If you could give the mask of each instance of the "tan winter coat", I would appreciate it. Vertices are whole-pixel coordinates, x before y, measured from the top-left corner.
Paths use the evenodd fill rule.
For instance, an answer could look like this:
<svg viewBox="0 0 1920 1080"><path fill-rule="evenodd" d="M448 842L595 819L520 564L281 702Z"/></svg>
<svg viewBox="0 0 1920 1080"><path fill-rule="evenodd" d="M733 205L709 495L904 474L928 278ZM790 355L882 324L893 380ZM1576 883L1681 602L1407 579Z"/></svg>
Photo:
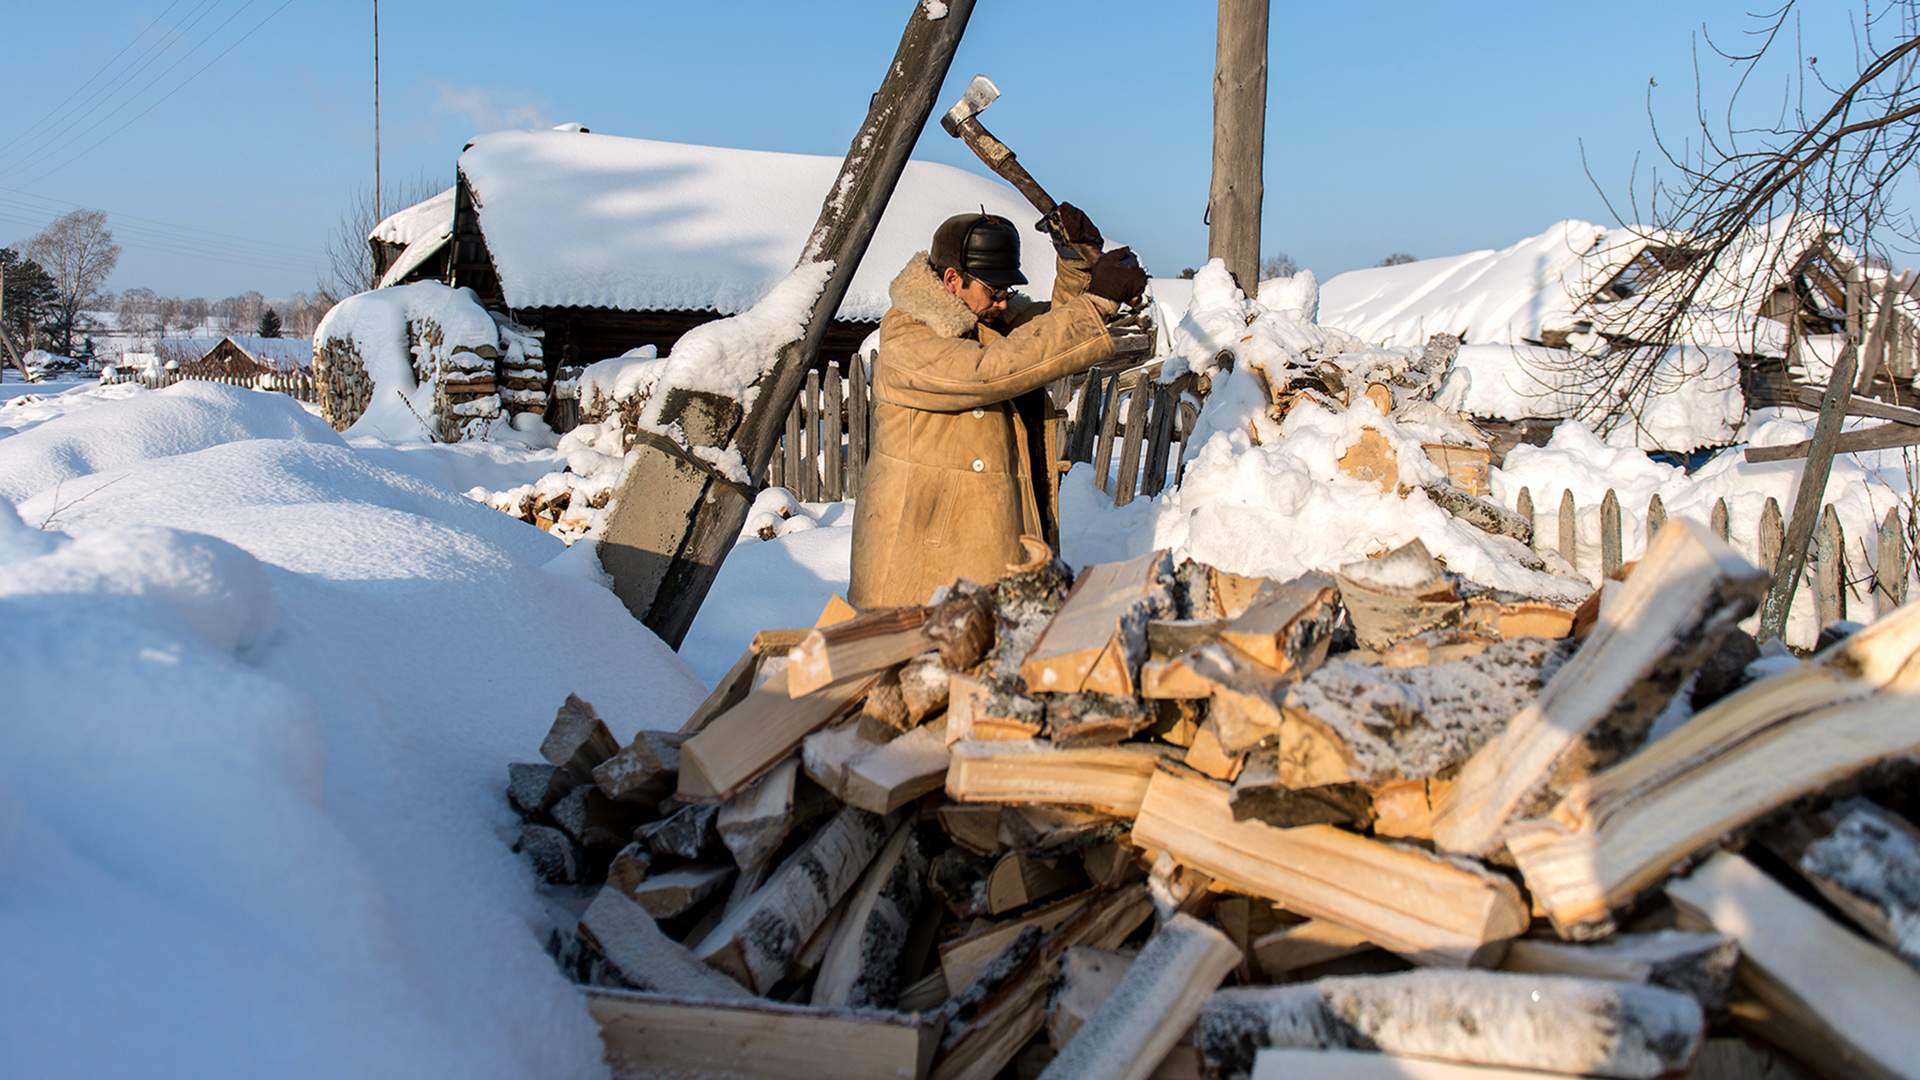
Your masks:
<svg viewBox="0 0 1920 1080"><path fill-rule="evenodd" d="M1020 537L1045 538L1057 498L1057 474L1051 470L1043 429L1046 384L1111 357L1113 347L1104 322L1116 306L1086 293L1089 265L1060 259L1051 304L1022 304L1005 331L980 323L964 301L948 292L923 253L914 256L889 287L893 305L883 319L872 385L872 443L855 512L849 600L860 609L924 603L934 589L959 577L990 584L1024 559Z"/></svg>

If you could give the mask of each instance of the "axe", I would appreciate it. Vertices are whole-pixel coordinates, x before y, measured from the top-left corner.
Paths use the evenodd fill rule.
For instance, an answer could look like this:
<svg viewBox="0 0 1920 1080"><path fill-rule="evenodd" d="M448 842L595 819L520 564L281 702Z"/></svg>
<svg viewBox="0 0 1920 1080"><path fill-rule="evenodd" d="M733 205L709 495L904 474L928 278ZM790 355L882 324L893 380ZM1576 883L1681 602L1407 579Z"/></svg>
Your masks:
<svg viewBox="0 0 1920 1080"><path fill-rule="evenodd" d="M978 115L995 102L1000 93L994 82L984 75L976 75L959 100L941 119L941 125L949 134L964 141L987 166L1019 190L1042 215L1047 228L1056 243L1076 250L1084 258L1090 260L1099 257L1100 251L1090 245L1068 243L1063 234L1057 203L1019 162L1013 151L983 127Z"/></svg>

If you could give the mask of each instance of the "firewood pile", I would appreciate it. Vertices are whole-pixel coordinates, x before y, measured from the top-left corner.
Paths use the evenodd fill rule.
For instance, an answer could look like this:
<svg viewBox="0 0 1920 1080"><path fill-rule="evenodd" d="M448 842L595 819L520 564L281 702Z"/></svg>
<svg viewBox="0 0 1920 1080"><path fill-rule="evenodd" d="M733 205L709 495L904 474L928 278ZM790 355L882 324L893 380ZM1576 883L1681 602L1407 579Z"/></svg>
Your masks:
<svg viewBox="0 0 1920 1080"><path fill-rule="evenodd" d="M1469 587L1418 546L1289 582L1246 578L1157 553L1070 574L1058 561L1021 569L989 589L959 582L929 606L857 613L836 602L813 629L765 631L679 731L644 731L621 747L589 703L569 697L533 763L511 766L508 798L524 819L520 845L538 874L583 910L552 951L586 992L616 1072L629 1076L1152 1077L1914 1076L1920 1072L1920 848L1911 789L1898 783L1920 745L1920 604L1907 606L1805 658L1760 654L1739 629L1767 582L1706 529L1676 520L1637 563L1575 610Z"/></svg>

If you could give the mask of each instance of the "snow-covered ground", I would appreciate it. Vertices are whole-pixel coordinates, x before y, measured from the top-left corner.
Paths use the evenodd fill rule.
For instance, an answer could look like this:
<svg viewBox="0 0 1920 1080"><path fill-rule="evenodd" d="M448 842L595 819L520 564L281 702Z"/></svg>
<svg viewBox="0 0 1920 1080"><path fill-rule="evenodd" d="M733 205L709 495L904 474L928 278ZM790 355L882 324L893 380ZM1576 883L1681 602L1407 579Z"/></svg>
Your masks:
<svg viewBox="0 0 1920 1080"><path fill-rule="evenodd" d="M0 1013L0 1076L126 1075L263 1075L482 1076L601 1074L595 1026L541 947L548 919L529 872L507 846L515 822L502 797L506 762L530 758L567 692L593 700L618 734L679 722L705 692L685 664L627 614L576 550L443 487L513 468L512 455L350 446L288 397L220 386L183 384L165 391L77 386L34 406L30 424L0 430L0 654L8 657L5 723L0 725L0 860L13 869L0 889L0 945L15 992Z"/></svg>

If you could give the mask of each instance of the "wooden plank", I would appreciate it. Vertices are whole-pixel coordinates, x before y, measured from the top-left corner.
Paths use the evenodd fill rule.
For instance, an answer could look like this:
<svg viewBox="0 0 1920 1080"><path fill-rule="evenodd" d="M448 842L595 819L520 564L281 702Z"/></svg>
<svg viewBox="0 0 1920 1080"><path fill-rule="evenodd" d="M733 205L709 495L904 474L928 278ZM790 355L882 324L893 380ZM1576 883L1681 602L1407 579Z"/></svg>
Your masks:
<svg viewBox="0 0 1920 1080"><path fill-rule="evenodd" d="M646 910L614 888L602 888L579 922L580 938L604 957L625 980L639 989L711 1000L743 1000L753 996L737 982L695 958L689 950L663 933Z"/></svg>
<svg viewBox="0 0 1920 1080"><path fill-rule="evenodd" d="M1206 1067L1221 1074L1247 1071L1256 1052L1265 1047L1375 1050L1397 1056L1568 1074L1647 1080L1686 1066L1701 1042L1703 1021L1698 1004L1682 993L1629 983L1478 971L1416 971L1369 977L1332 978L1286 986L1216 991L1203 1010L1194 1031Z"/></svg>
<svg viewBox="0 0 1920 1080"><path fill-rule="evenodd" d="M586 990L588 1009L599 1025L608 1063L619 1076L807 1077L831 1076L848 1080L910 1080L926 1075L939 1037L933 1017L872 1010L818 1009L760 1000L734 1002L595 988Z"/></svg>
<svg viewBox="0 0 1920 1080"><path fill-rule="evenodd" d="M1710 512L1709 527L1713 533L1723 541L1727 541L1730 536L1730 512L1725 497L1717 498Z"/></svg>
<svg viewBox="0 0 1920 1080"><path fill-rule="evenodd" d="M1131 698L1137 691L1136 672L1146 653L1145 624L1157 606L1166 605L1166 594L1158 579L1166 569L1167 551L1158 550L1127 561L1095 565L1083 570L1061 608L1051 619L1021 663L1020 672L1030 693L1064 693L1095 692Z"/></svg>
<svg viewBox="0 0 1920 1080"><path fill-rule="evenodd" d="M1866 338L1864 355L1853 393L1864 396L1869 393L1888 353L1890 332L1894 324L1895 299L1912 280L1911 270L1897 277L1889 273L1881 294L1872 328Z"/></svg>
<svg viewBox="0 0 1920 1080"><path fill-rule="evenodd" d="M1797 489L1781 558L1764 603L1757 637L1763 641L1784 635L1789 611L1804 567L1808 546L1814 531L1849 402L1858 353L1851 341L1836 360L1816 424L1815 435L1807 444L1807 459Z"/></svg>
<svg viewBox="0 0 1920 1080"><path fill-rule="evenodd" d="M1785 1015L1793 1026L1814 1034L1833 1056L1820 1059L1838 1075L1866 1077L1913 1076L1913 1003L1920 1000L1920 973L1832 921L1739 856L1719 852L1686 877L1667 884L1666 894L1682 912L1684 923L1711 927L1738 940L1741 953L1739 979L1742 987L1772 1010Z"/></svg>
<svg viewBox="0 0 1920 1080"><path fill-rule="evenodd" d="M1558 550L1569 566L1577 566L1577 550L1578 532L1576 510L1571 489L1565 489L1558 507Z"/></svg>
<svg viewBox="0 0 1920 1080"><path fill-rule="evenodd" d="M1072 462L1091 462L1094 446L1104 415L1106 374L1097 366L1089 371L1080 389L1080 396L1071 435L1068 458Z"/></svg>
<svg viewBox="0 0 1920 1080"><path fill-rule="evenodd" d="M1661 495L1656 492L1650 496L1647 509L1644 534L1646 546L1650 547L1654 538L1665 524L1668 517Z"/></svg>
<svg viewBox="0 0 1920 1080"><path fill-rule="evenodd" d="M958 802L971 802L1087 806L1104 813L1131 818L1137 811L1158 762L1164 760L1170 751L1146 743L1109 747L1058 748L1035 740L970 740L953 744L946 782L947 795Z"/></svg>
<svg viewBox="0 0 1920 1080"><path fill-rule="evenodd" d="M1111 495L1115 490L1110 475L1112 456L1120 408L1120 381L1119 372L1115 372L1103 391L1104 399L1103 414L1094 453L1094 478L1096 489Z"/></svg>
<svg viewBox="0 0 1920 1080"><path fill-rule="evenodd" d="M1297 1080L1309 1077L1319 1080L1555 1080L1565 1074L1538 1070L1460 1064L1363 1051L1306 1049L1268 1049L1260 1050L1255 1059L1250 1080Z"/></svg>
<svg viewBox="0 0 1920 1080"><path fill-rule="evenodd" d="M787 690L795 700L836 682L872 674L901 663L935 646L924 630L932 609L922 606L875 609L848 621L812 631L788 653Z"/></svg>
<svg viewBox="0 0 1920 1080"><path fill-rule="evenodd" d="M1884 616L1905 603L1909 592L1910 566L1905 531L1897 508L1889 507L1878 532L1873 588L1876 616Z"/></svg>
<svg viewBox="0 0 1920 1080"><path fill-rule="evenodd" d="M1139 472L1145 426L1149 405L1150 381L1144 374L1133 384L1128 396L1124 434L1114 491L1114 505L1127 506L1138 492Z"/></svg>
<svg viewBox="0 0 1920 1080"><path fill-rule="evenodd" d="M1176 914L1159 929L1127 970L1120 983L1041 1074L1041 1080L1146 1080L1197 1017L1208 996L1240 962L1241 952L1222 932L1188 915Z"/></svg>
<svg viewBox="0 0 1920 1080"><path fill-rule="evenodd" d="M1784 544L1784 526L1779 504L1772 496L1768 496L1764 503L1758 526L1757 547L1760 567L1771 576L1777 568L1780 553Z"/></svg>
<svg viewBox="0 0 1920 1080"><path fill-rule="evenodd" d="M1847 578L1844 534L1834 507L1829 503L1822 513L1813 539L1812 574L1818 627L1825 628L1845 619L1847 615Z"/></svg>
<svg viewBox="0 0 1920 1080"><path fill-rule="evenodd" d="M1920 428L1900 421L1837 434L1832 440L1831 453L1849 453L1903 448L1920 444ZM1746 451L1746 460L1754 463L1792 460L1804 457L1810 458L1819 433L1817 428L1815 439L1777 446L1751 447Z"/></svg>
<svg viewBox="0 0 1920 1080"><path fill-rule="evenodd" d="M1536 525L1534 506L1531 492L1528 487L1523 486L1516 497L1515 512L1531 525ZM1534 527L1534 541L1528 545L1537 549L1540 534L1538 528Z"/></svg>
<svg viewBox="0 0 1920 1080"><path fill-rule="evenodd" d="M1735 552L1696 524L1681 519L1670 523L1624 585L1618 605L1544 688L1537 702L1518 713L1507 727L1470 758L1437 810L1433 838L1444 850L1480 855L1498 848L1504 823L1539 793L1551 776L1563 773L1571 752L1590 747L1588 737L1605 719L1610 730L1641 735L1685 675L1712 653L1731 626L1751 611L1765 580Z"/></svg>
<svg viewBox="0 0 1920 1080"><path fill-rule="evenodd" d="M1334 919L1361 931L1382 946L1419 963L1455 965L1496 960L1506 941L1524 931L1528 921L1525 905L1511 882L1413 849L1385 844L1328 825L1283 829L1233 818L1230 789L1177 766L1164 766L1153 776L1133 829L1134 844L1159 850L1239 891L1266 898L1304 916Z"/></svg>
<svg viewBox="0 0 1920 1080"><path fill-rule="evenodd" d="M841 374L837 364L829 364L822 389L823 433L821 447L824 458L824 497L826 501L839 501L845 497L845 478L846 468L843 443L843 395Z"/></svg>
<svg viewBox="0 0 1920 1080"><path fill-rule="evenodd" d="M1601 506L1601 570L1603 578L1613 578L1618 575L1623 564L1622 545L1622 527L1619 503L1613 488L1607 488Z"/></svg>
<svg viewBox="0 0 1920 1080"><path fill-rule="evenodd" d="M774 656L764 663L762 682L735 706L715 718L706 728L683 743L677 796L687 801L718 801L730 797L791 754L807 735L854 709L875 676L860 676L823 688L796 701L787 690L787 660Z"/></svg>
<svg viewBox="0 0 1920 1080"><path fill-rule="evenodd" d="M803 422L805 406L805 396L800 396L794 401L787 414L781 445L783 478L785 486L799 498L804 499L804 482L802 470L803 454Z"/></svg>
<svg viewBox="0 0 1920 1080"><path fill-rule="evenodd" d="M1141 492L1150 497L1158 495L1165 489L1168 470L1168 459L1172 443L1173 421L1180 395L1180 387L1185 384L1183 379L1173 383L1157 383L1154 388L1149 436L1146 451L1145 472Z"/></svg>
<svg viewBox="0 0 1920 1080"><path fill-rule="evenodd" d="M1888 404L1869 397L1854 397L1848 404L1847 414L1901 422L1920 427L1920 409ZM1796 391L1795 400L1801 406L1816 410L1821 407L1823 396L1822 391L1809 387L1802 387Z"/></svg>
<svg viewBox="0 0 1920 1080"><path fill-rule="evenodd" d="M1534 896L1564 937L1595 936L1612 926L1613 912L1655 886L1676 866L1718 844L1723 838L1793 799L1817 793L1880 762L1920 748L1920 713L1905 696L1920 687L1920 605L1911 605L1828 648L1815 661L1749 685L1703 710L1658 741L1614 767L1575 785L1549 816L1517 822L1506 831L1506 841Z"/></svg>
<svg viewBox="0 0 1920 1080"><path fill-rule="evenodd" d="M762 888L737 909L730 912L695 948L695 955L726 972L758 994L765 994L785 976L800 947L821 927L891 834L888 819L849 807L836 814L777 869Z"/></svg>
<svg viewBox="0 0 1920 1080"><path fill-rule="evenodd" d="M803 501L816 502L822 499L821 467L823 456L822 438L823 430L820 403L820 376L817 368L806 371L804 387L799 398L801 437L801 482L805 491L801 496Z"/></svg>

